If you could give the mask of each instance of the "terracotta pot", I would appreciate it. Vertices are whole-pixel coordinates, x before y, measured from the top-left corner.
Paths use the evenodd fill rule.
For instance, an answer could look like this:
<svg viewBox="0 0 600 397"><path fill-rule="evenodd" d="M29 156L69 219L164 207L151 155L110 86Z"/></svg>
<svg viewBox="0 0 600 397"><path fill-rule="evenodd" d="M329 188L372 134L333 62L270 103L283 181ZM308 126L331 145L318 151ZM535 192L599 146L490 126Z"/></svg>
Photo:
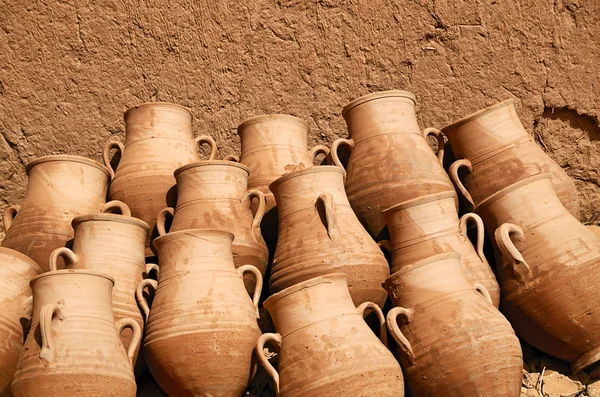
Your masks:
<svg viewBox="0 0 600 397"><path fill-rule="evenodd" d="M515 109L516 99L510 99L474 113L442 129L447 136L457 161L451 166L449 174L455 185L472 208L496 192L530 176L543 172L551 175L554 187L562 203L575 217L579 219L579 206L577 190L574 182L559 165L550 158L534 141L524 128ZM466 167L470 171L462 182L459 177L458 172L461 167Z"/></svg>
<svg viewBox="0 0 600 397"><path fill-rule="evenodd" d="M207 143L211 146L210 160L216 155L216 143L210 136L193 137L191 125L192 115L188 109L172 103L152 102L135 106L127 110L124 116L126 125L126 139L125 146L116 142L108 142L103 153L104 162L112 171L109 154L112 149L117 149L121 156L109 189L109 199L124 201L131 209L132 215L148 223L151 228L146 240L146 256L153 256L150 243L157 234L154 229L157 215L163 208L175 205L175 179L172 173L179 167L199 160L198 150L200 144Z"/></svg>
<svg viewBox="0 0 600 397"><path fill-rule="evenodd" d="M21 204L8 207L4 212L4 222L6 234L1 246L16 250L33 259L43 271L48 271L48 258L53 250L64 245L73 235L71 221L75 216L102 211L106 200L106 194L110 175L108 169L95 161L82 157L66 155L40 157L27 165L26 170L29 178L25 197Z"/></svg>
<svg viewBox="0 0 600 397"><path fill-rule="evenodd" d="M344 170L336 166L320 166L288 174L280 178L270 185L270 189L275 194L279 217L279 227L277 245L271 270L270 281L271 292L279 292L300 282L322 275L339 272L347 274L351 297L356 305L370 300L383 307L387 294L380 285L389 275L389 266L380 249L361 225L349 204L344 188Z"/></svg>
<svg viewBox="0 0 600 397"><path fill-rule="evenodd" d="M262 286L262 277L257 268L248 264L235 269L231 248L233 237L231 233L218 230L201 229L171 232L154 240L161 265L161 271L151 312L141 296L145 286L156 286L156 281L144 280L138 289L138 298L147 315L147 321L144 351L147 364L154 378L168 395L181 397L190 396L241 396L253 374L253 351L254 343L261 333L257 323L258 313L258 302ZM244 286L242 277L248 271L256 276L256 288L252 301Z"/></svg>
<svg viewBox="0 0 600 397"><path fill-rule="evenodd" d="M15 376L11 388L14 397L46 396L61 397L84 396L89 397L114 396L123 397L136 395L136 385L133 373L132 362L134 353L139 347L142 332L137 322L129 317L114 322L112 303L113 278L86 270L57 270L53 261L50 271L34 278L31 282L33 293L33 312L32 327L20 356ZM125 327L132 329L134 336L128 351L123 347L119 335Z"/></svg>
<svg viewBox="0 0 600 397"><path fill-rule="evenodd" d="M501 190L480 203L476 210L484 220L488 233L494 236L497 247L497 272L502 290L502 311L511 322L519 336L533 346L551 355L571 363L574 373L600 360L600 311L596 304L600 299L600 293L597 287L600 283L600 238L584 226L565 209L555 192L553 183L548 174L528 178Z"/></svg>
<svg viewBox="0 0 600 397"><path fill-rule="evenodd" d="M347 167L346 190L351 204L359 219L371 235L377 239L384 238L386 223L381 211L403 201L429 194L448 191L454 193L454 188L442 166L444 138L438 131L430 127L421 132L418 126L414 107L416 102L415 96L411 92L393 90L374 93L358 98L346 106L342 113L347 123L350 139L338 139L331 145L331 154L334 164L343 167L338 155L339 145L346 145L352 149ZM432 152L425 138L430 134L435 135L439 146L437 156Z"/></svg>
<svg viewBox="0 0 600 397"><path fill-rule="evenodd" d="M462 273L459 254L453 252L434 256L402 268L387 279L384 284L394 306L387 315L387 326L399 346L398 355L406 378L407 390L414 396L426 396L468 397L472 396L501 397L519 397L520 393L523 363L519 341L507 320L489 303L491 299L486 289L480 284L467 282Z"/></svg>
<svg viewBox="0 0 600 397"><path fill-rule="evenodd" d="M32 260L19 252L6 248L0 247L0 279L2 283L0 287L0 338L1 342L0 347L0 396L8 395L9 387L14 375L25 335L27 334L32 314L32 295L29 283L31 279L41 273L39 266Z"/></svg>
<svg viewBox="0 0 600 397"><path fill-rule="evenodd" d="M480 217L473 213L466 213L459 220L454 201L455 195L451 192L444 192L425 196L396 205L384 211L384 215L389 228L392 244L390 251L392 255L391 272L395 272L406 266L441 253L456 252L461 255L461 265L463 274L469 283L481 283L487 290L492 298L493 304L498 307L500 299L500 290L496 278L485 257L483 250L485 231L483 223ZM477 249L474 248L467 235L467 222L473 222L477 228Z"/></svg>
<svg viewBox="0 0 600 397"><path fill-rule="evenodd" d="M247 190L247 184L249 171L246 166L230 161L203 161L184 166L174 171L177 182L177 205L175 209L169 207L158 213L157 228L159 235L165 235L165 220L172 218L170 231L176 231L192 229L218 229L228 231L234 234L232 249L234 262L237 267L248 264L255 266L264 275L268 260L268 250L261 234L260 225L265 212L266 201L263 193L257 189ZM250 207L253 198L257 198L260 205L254 218ZM248 291L254 291L254 278L247 276L245 280Z"/></svg>
<svg viewBox="0 0 600 397"><path fill-rule="evenodd" d="M273 295L264 302L264 306L270 313L278 333L263 334L258 340L256 350L260 362L273 379L279 397L327 396L331 397L354 396L404 396L403 376L399 365L385 345L381 342L364 321L363 316L366 310L375 310L382 326L382 338L386 335L384 316L377 304L366 302L355 308L348 290L347 278L345 274L336 273L307 280ZM279 347L278 372L269 362L264 353L264 347L269 341Z"/></svg>

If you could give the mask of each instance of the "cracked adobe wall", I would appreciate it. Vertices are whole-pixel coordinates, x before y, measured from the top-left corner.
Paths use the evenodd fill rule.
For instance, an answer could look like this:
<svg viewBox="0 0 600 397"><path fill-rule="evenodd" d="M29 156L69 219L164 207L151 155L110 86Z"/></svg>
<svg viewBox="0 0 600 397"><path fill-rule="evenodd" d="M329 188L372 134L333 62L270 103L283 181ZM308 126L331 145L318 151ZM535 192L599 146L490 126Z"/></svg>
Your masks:
<svg viewBox="0 0 600 397"><path fill-rule="evenodd" d="M211 134L221 147L221 156L240 149L235 127L245 118L262 113L283 112L301 117L311 123L311 143L328 143L346 132L340 109L352 99L372 91L403 88L417 94L419 125L440 127L485 106L513 96L522 101L518 110L527 131L575 178L582 197L582 221L596 220L595 208L600 204L599 185L600 146L598 125L600 80L597 66L600 62L600 3L596 0L517 0L433 1L330 0L228 1L110 1L41 1L5 0L0 3L0 195L3 203L17 203L23 196L26 184L24 165L37 156L64 153L78 154L100 160L101 149L108 139L123 135L122 114L127 107L146 101L174 101L193 109L195 134Z"/></svg>

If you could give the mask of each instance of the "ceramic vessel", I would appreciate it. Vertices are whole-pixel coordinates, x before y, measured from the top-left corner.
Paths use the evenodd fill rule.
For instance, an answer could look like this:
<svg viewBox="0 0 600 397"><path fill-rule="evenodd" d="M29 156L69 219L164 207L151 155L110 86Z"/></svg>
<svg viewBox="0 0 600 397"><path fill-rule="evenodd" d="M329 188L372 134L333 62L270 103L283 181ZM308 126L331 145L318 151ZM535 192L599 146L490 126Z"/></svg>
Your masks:
<svg viewBox="0 0 600 397"><path fill-rule="evenodd" d="M249 169L245 166L231 161L203 161L184 166L174 171L177 182L177 205L175 209L169 207L158 213L157 228L160 236L166 234L165 221L171 217L172 221L169 231L176 231L194 229L218 229L228 231L235 235L232 247L234 262L237 267L248 264L255 266L264 275L268 260L268 250L261 234L260 225L266 209L266 201L263 193L257 189L247 189ZM254 291L254 277L246 276L245 281L248 291ZM255 197L260 204L255 216L251 213L251 203Z"/></svg>
<svg viewBox="0 0 600 397"><path fill-rule="evenodd" d="M32 295L29 283L31 279L41 273L41 269L33 260L18 252L7 248L0 247L0 288L0 338L1 342L0 347L0 396L8 395L10 384L13 378L24 339L27 334L32 314Z"/></svg>
<svg viewBox="0 0 600 397"><path fill-rule="evenodd" d="M344 108L342 114L346 121L350 139L338 139L331 145L331 154L334 164L343 167L338 155L339 145L345 145L352 149L347 166L346 191L350 202L359 219L371 235L376 239L385 238L385 221L381 211L403 201L429 194L443 192L454 192L454 188L442 166L444 137L435 129L429 128L421 132L417 123L415 111L416 98L411 92L393 90L370 94L354 100ZM435 135L438 141L438 154L433 153L428 144L426 137L431 134Z"/></svg>
<svg viewBox="0 0 600 397"><path fill-rule="evenodd" d="M469 283L462 274L459 254L453 252L434 256L402 268L387 279L384 284L394 306L387 314L387 326L399 346L398 354L406 379L407 389L411 395L424 397L433 396L463 397L479 396L494 397L519 397L522 377L522 356L519 342L507 320L490 303L490 296L482 285Z"/></svg>
<svg viewBox="0 0 600 397"><path fill-rule="evenodd" d="M33 316L31 329L20 356L15 376L11 388L14 397L46 396L61 397L83 396L90 397L135 397L136 385L133 373L132 360L141 340L141 330L137 322L129 318L114 321L111 295L114 282L111 278L98 273L85 270L56 270L56 262L52 262L50 271L34 278L31 282L33 293ZM123 347L119 335L125 327L132 329L134 336L128 351ZM67 254L66 260L71 260Z"/></svg>
<svg viewBox="0 0 600 397"><path fill-rule="evenodd" d="M559 165L550 158L534 141L524 128L517 114L515 107L516 99L509 99L474 113L442 129L448 139L457 160L450 168L450 176L457 188L472 208L496 192L530 176L541 172L550 174L555 188L561 202L575 217L579 219L579 204L577 191L574 182ZM461 167L465 167L470 171L461 182L458 172Z"/></svg>
<svg viewBox="0 0 600 397"><path fill-rule="evenodd" d="M461 265L463 274L469 283L481 283L487 290L492 298L493 306L498 307L500 300L500 289L495 276L483 252L483 246L485 234L484 226L480 217L473 213L467 213L459 219L454 202L455 195L451 192L444 192L425 196L398 204L388 209L383 212L388 226L392 242L390 251L392 255L391 272L394 273L403 267L427 258L446 252L458 252L461 256ZM477 229L477 249L474 248L467 235L467 226L468 222L473 222Z"/></svg>
<svg viewBox="0 0 600 397"><path fill-rule="evenodd" d="M53 250L64 245L73 235L71 221L75 216L102 211L106 200L106 196L110 175L108 169L95 161L82 157L66 155L57 155L38 158L27 165L26 170L29 178L25 197L21 204L8 207L4 212L4 223L6 234L1 246L16 250L33 259L43 271L48 271L48 258Z"/></svg>
<svg viewBox="0 0 600 397"><path fill-rule="evenodd" d="M497 249L497 272L502 290L502 310L520 337L533 346L553 356L571 363L574 373L600 360L600 311L596 304L600 299L600 293L597 287L600 283L600 238L582 224L567 211L557 196L552 179L547 173L528 178L499 191L480 203L476 209L483 219L489 234L495 237Z"/></svg>
<svg viewBox="0 0 600 397"><path fill-rule="evenodd" d="M256 348L259 360L274 381L279 397L327 396L331 397L360 396L404 396L403 376L399 365L385 345L380 341L363 320L365 310L374 310L385 328L385 320L378 305L366 302L355 308L348 290L346 274L336 273L307 280L273 295L265 301L264 306L270 313L278 333L263 334L258 340ZM264 348L268 342L279 346L278 371L271 365L265 355Z"/></svg>
<svg viewBox="0 0 600 397"><path fill-rule="evenodd" d="M277 245L272 265L270 279L271 292L279 292L300 282L322 275L339 272L347 274L350 293L356 305L369 301L382 306L386 298L386 294L380 284L389 276L389 266L380 249L361 225L349 204L344 188L344 170L336 166L319 166L288 174L280 178L270 185L270 189L275 193L279 217L279 225Z"/></svg>
<svg viewBox="0 0 600 397"><path fill-rule="evenodd" d="M151 312L140 294L145 286L156 285L154 280L144 280L138 290L138 298L148 317L144 345L144 352L147 364L154 378L168 395L182 397L202 396L225 397L242 395L254 372L253 359L253 347L261 332L257 324L258 312L258 302L262 285L262 277L257 268L250 265L234 268L231 246L233 234L219 230L202 229L173 232L155 239L161 270ZM252 300L245 289L242 277L248 271L256 277L256 289Z"/></svg>
<svg viewBox="0 0 600 397"><path fill-rule="evenodd" d="M186 164L199 160L198 150L200 144L207 143L211 146L210 160L214 158L216 151L215 141L210 136L200 136L194 139L191 125L192 115L188 109L172 103L152 102L135 106L127 110L124 116L126 125L126 138L125 145L115 142L108 142L104 150L104 162L115 175L109 189L109 199L124 201L131 209L132 215L148 223L151 229L146 240L146 256L153 256L150 243L156 235L155 224L157 215L163 208L175 205L175 180L173 173L176 169ZM121 156L116 171L112 171L110 160L110 149L116 149Z"/></svg>

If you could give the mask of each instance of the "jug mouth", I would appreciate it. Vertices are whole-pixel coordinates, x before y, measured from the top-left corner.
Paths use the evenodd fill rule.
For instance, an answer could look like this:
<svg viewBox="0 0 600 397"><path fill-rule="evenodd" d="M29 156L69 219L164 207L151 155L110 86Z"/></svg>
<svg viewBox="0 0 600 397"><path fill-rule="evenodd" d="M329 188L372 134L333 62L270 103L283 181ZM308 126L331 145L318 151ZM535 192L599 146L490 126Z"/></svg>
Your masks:
<svg viewBox="0 0 600 397"><path fill-rule="evenodd" d="M226 160L202 160L204 161L199 161L187 164L178 168L174 172L174 176L177 177L181 173L192 168L195 168L205 166L216 166L233 167L241 169L248 174L250 173L250 169L243 164L234 161Z"/></svg>
<svg viewBox="0 0 600 397"><path fill-rule="evenodd" d="M147 234L150 229L149 225L142 220L134 217L120 214L104 213L98 213L96 214L90 214L78 216L74 218L71 223L72 227L74 228L80 224L85 222L92 221L97 221L118 222L133 225L144 229Z"/></svg>
<svg viewBox="0 0 600 397"><path fill-rule="evenodd" d="M284 114L266 114L252 117L244 121L238 126L237 131L240 135L244 129L251 125L261 123L278 120L284 121L288 123L295 124L299 126L304 129L308 130L309 126L307 122L302 119L292 115Z"/></svg>
<svg viewBox="0 0 600 397"><path fill-rule="evenodd" d="M169 107L185 112L189 116L190 120L193 120L193 116L189 108L175 103L167 102L143 102L145 103L138 104L130 107L125 111L124 115L124 119L126 122L131 113L140 108L147 107Z"/></svg>
<svg viewBox="0 0 600 397"><path fill-rule="evenodd" d="M477 212L479 209L484 207L503 197L507 194L512 192L520 188L529 184L537 181L546 179L550 180L551 178L550 174L546 173L539 173L534 175L513 184L496 192L482 201L475 207L474 211Z"/></svg>
<svg viewBox="0 0 600 397"><path fill-rule="evenodd" d="M327 283L338 281L343 281L347 283L348 277L345 273L332 273L324 275L315 277L301 282L293 285L282 290L276 293L271 295L262 305L269 310L268 307L271 306L271 303L317 285Z"/></svg>
<svg viewBox="0 0 600 397"><path fill-rule="evenodd" d="M451 260L455 261L460 265L461 254L454 252L447 252L440 254L434 255L425 259L420 260L410 264L402 266L401 268L389 276L382 284L383 287L394 283L394 281L403 276L407 273L416 269L433 264L439 262L447 260Z"/></svg>
<svg viewBox="0 0 600 397"><path fill-rule="evenodd" d="M384 215L396 212L404 209L409 208L431 202L438 201L442 199L453 199L456 195L456 191L444 191L446 192L435 193L409 200L403 202L392 206L388 208L383 210L382 213Z"/></svg>
<svg viewBox="0 0 600 397"><path fill-rule="evenodd" d="M296 171L290 172L280 177L274 181L269 185L269 191L274 192L277 188L277 186L286 181L294 178L303 176L308 174L321 173L338 173L345 177L346 171L339 166L331 165L322 165L320 166L315 166Z"/></svg>
<svg viewBox="0 0 600 397"><path fill-rule="evenodd" d="M513 105L517 103L517 98L511 98L506 100L502 101L488 107L481 109L446 126L441 129L442 132L446 134L450 130L456 129L466 123L478 118L487 113L495 111L501 108Z"/></svg>
<svg viewBox="0 0 600 397"><path fill-rule="evenodd" d="M50 162L56 161L71 162L75 162L85 164L97 168L101 170L110 178L111 175L107 167L94 160L84 157L72 155L50 155L46 156L43 156L29 162L26 167L26 171L29 175L30 170L34 167L40 164Z"/></svg>
<svg viewBox="0 0 600 397"><path fill-rule="evenodd" d="M157 250L160 244L179 237L186 235L201 238L201 236L214 235L228 237L232 242L234 238L234 234L228 231L220 229L211 229L208 228L204 229L191 229L169 232L164 235L158 237L154 239L152 243Z"/></svg>
<svg viewBox="0 0 600 397"><path fill-rule="evenodd" d="M345 117L348 112L355 107L364 103L375 100L386 98L391 98L395 97L400 98L405 98L410 100L413 102L413 106L416 105L416 96L412 93L407 91L401 90L387 90L368 94L355 99L343 108L342 112L342 116Z"/></svg>
<svg viewBox="0 0 600 397"><path fill-rule="evenodd" d="M58 270L45 272L32 278L30 282L30 287L36 281L43 278L56 276L61 275L70 274L85 275L89 275L104 278L110 281L114 287L115 281L116 280L112 277L102 273L88 270L84 269L60 269Z"/></svg>

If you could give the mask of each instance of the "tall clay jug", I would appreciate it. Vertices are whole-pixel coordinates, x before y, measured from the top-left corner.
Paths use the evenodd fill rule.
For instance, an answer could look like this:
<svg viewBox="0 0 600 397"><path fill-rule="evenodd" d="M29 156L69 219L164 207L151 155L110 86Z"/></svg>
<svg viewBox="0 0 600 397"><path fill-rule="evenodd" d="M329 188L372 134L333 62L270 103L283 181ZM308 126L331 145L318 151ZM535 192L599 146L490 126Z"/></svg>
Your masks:
<svg viewBox="0 0 600 397"><path fill-rule="evenodd" d="M450 167L450 176L460 192L473 208L494 193L528 177L542 172L550 174L558 196L563 204L575 217L579 219L579 204L577 191L574 182L559 165L550 158L534 141L524 128L517 114L515 107L516 99L509 99L465 117L442 129L448 138L454 154L458 160ZM468 168L469 172L464 179L464 183L459 179L458 170L462 167Z"/></svg>
<svg viewBox="0 0 600 397"><path fill-rule="evenodd" d="M33 316L31 329L20 356L15 376L11 388L14 397L48 396L59 397L85 396L90 397L133 397L137 394L132 365L133 355L141 340L141 330L137 322L132 319L125 318L115 322L111 303L113 279L98 273L85 270L51 270L32 279L31 284L33 292ZM132 328L134 336L128 351L123 347L119 335L124 328Z"/></svg>
<svg viewBox="0 0 600 397"><path fill-rule="evenodd" d="M165 221L172 216L170 231L177 231L191 229L218 229L228 231L234 234L232 249L234 262L237 267L248 264L255 266L264 276L268 259L268 250L261 234L260 225L265 212L266 201L264 195L259 189L247 189L249 169L244 165L230 161L202 161L184 166L174 171L177 182L177 205L175 209L169 207L160 212L157 221L157 229L160 235L166 234ZM248 291L254 291L254 277L244 277ZM256 215L252 215L251 208L252 198L258 198L259 206Z"/></svg>
<svg viewBox="0 0 600 397"><path fill-rule="evenodd" d="M73 235L71 221L75 216L102 211L102 207L106 202L106 196L110 174L108 169L95 161L82 157L66 155L41 157L29 163L26 168L29 179L24 200L20 204L7 207L4 212L4 222L6 234L1 246L16 250L33 259L43 271L48 271L48 258L53 250L64 245Z"/></svg>
<svg viewBox="0 0 600 397"><path fill-rule="evenodd" d="M6 248L0 247L0 294L0 343L0 396L8 395L10 385L15 372L19 356L32 314L32 296L29 284L30 280L41 273L39 266L32 260L19 252Z"/></svg>
<svg viewBox="0 0 600 397"><path fill-rule="evenodd" d="M150 228L146 241L146 256L153 256L150 243L156 235L155 224L157 215L163 208L175 205L175 180L173 173L176 169L186 164L199 160L198 150L200 144L207 143L211 146L210 160L214 158L216 151L215 141L210 136L200 136L194 139L191 126L192 114L188 109L177 104L161 102L139 104L127 110L124 116L126 125L126 138L125 145L115 142L108 142L103 152L104 162L115 175L109 189L109 199L125 202L131 209L132 215L148 223ZM111 149L117 149L121 157L115 172L111 170L110 157Z"/></svg>
<svg viewBox="0 0 600 397"><path fill-rule="evenodd" d="M481 283L488 291L495 307L499 307L500 297L500 289L495 276L483 252L483 246L485 234L484 226L480 217L473 213L466 213L459 220L454 200L455 196L452 192L444 192L425 196L398 204L384 211L384 215L389 229L392 245L390 251L392 255L391 272L393 273L403 267L438 254L448 252L456 252L460 254L463 274L469 283ZM477 249L474 248L467 235L467 222L473 222L477 229Z"/></svg>
<svg viewBox="0 0 600 397"><path fill-rule="evenodd" d="M479 204L476 210L482 217L489 234L495 237L497 248L497 270L502 291L502 310L513 326L519 336L533 346L551 355L571 363L574 373L600 360L600 309L597 304L600 299L600 238L583 225L566 210L555 192L555 185L548 174L530 177L499 191Z"/></svg>
<svg viewBox="0 0 600 397"><path fill-rule="evenodd" d="M389 275L389 266L380 249L357 219L348 201L344 188L344 170L336 166L320 166L290 173L273 182L270 187L276 198L279 217L279 225L277 245L271 269L270 282L271 292L279 292L300 282L322 275L339 272L347 274L350 293L356 306L369 300L383 307L387 295L381 284Z"/></svg>
<svg viewBox="0 0 600 397"><path fill-rule="evenodd" d="M462 397L519 397L522 377L522 356L519 342L507 320L489 302L490 298L484 286L467 282L462 273L459 254L453 252L434 256L411 265L405 266L388 278L384 284L394 306L387 314L387 326L399 346L398 353L406 379L407 389L412 396L426 397L433 396Z"/></svg>
<svg viewBox="0 0 600 397"><path fill-rule="evenodd" d="M331 154L334 164L343 167L338 155L339 145L346 145L352 149L347 166L346 190L350 202L360 221L371 235L378 240L386 237L385 220L381 212L399 202L429 194L443 192L454 192L454 188L442 166L444 140L440 132L430 127L421 132L417 123L415 111L416 98L411 92L393 90L370 94L354 100L344 108L342 114L346 121L350 139L338 139L331 145ZM436 135L439 146L437 156L431 150L425 138L430 134Z"/></svg>
<svg viewBox="0 0 600 397"><path fill-rule="evenodd" d="M375 310L382 326L382 338L386 335L385 320L378 305L368 302L355 307L349 294L346 274L336 273L307 280L273 295L264 302L264 306L270 313L278 334L266 333L258 339L256 351L261 363L273 379L279 397L307 397L318 396L339 397L354 396L401 397L405 394L402 370L391 353L364 322L363 315L366 310ZM265 356L264 347L269 341L279 347L278 370L273 367Z"/></svg>
<svg viewBox="0 0 600 397"><path fill-rule="evenodd" d="M258 302L262 285L262 277L256 267L250 265L234 268L231 246L233 234L219 230L201 229L171 232L156 239L153 243L157 249L161 270L151 312L140 294L145 286L156 285L154 280L145 280L138 290L138 298L148 317L144 345L144 352L147 364L154 378L168 395L182 397L205 396L221 397L240 396L253 376L253 347L260 333L257 321L258 315ZM248 271L256 276L256 288L253 299L249 297L241 277Z"/></svg>

